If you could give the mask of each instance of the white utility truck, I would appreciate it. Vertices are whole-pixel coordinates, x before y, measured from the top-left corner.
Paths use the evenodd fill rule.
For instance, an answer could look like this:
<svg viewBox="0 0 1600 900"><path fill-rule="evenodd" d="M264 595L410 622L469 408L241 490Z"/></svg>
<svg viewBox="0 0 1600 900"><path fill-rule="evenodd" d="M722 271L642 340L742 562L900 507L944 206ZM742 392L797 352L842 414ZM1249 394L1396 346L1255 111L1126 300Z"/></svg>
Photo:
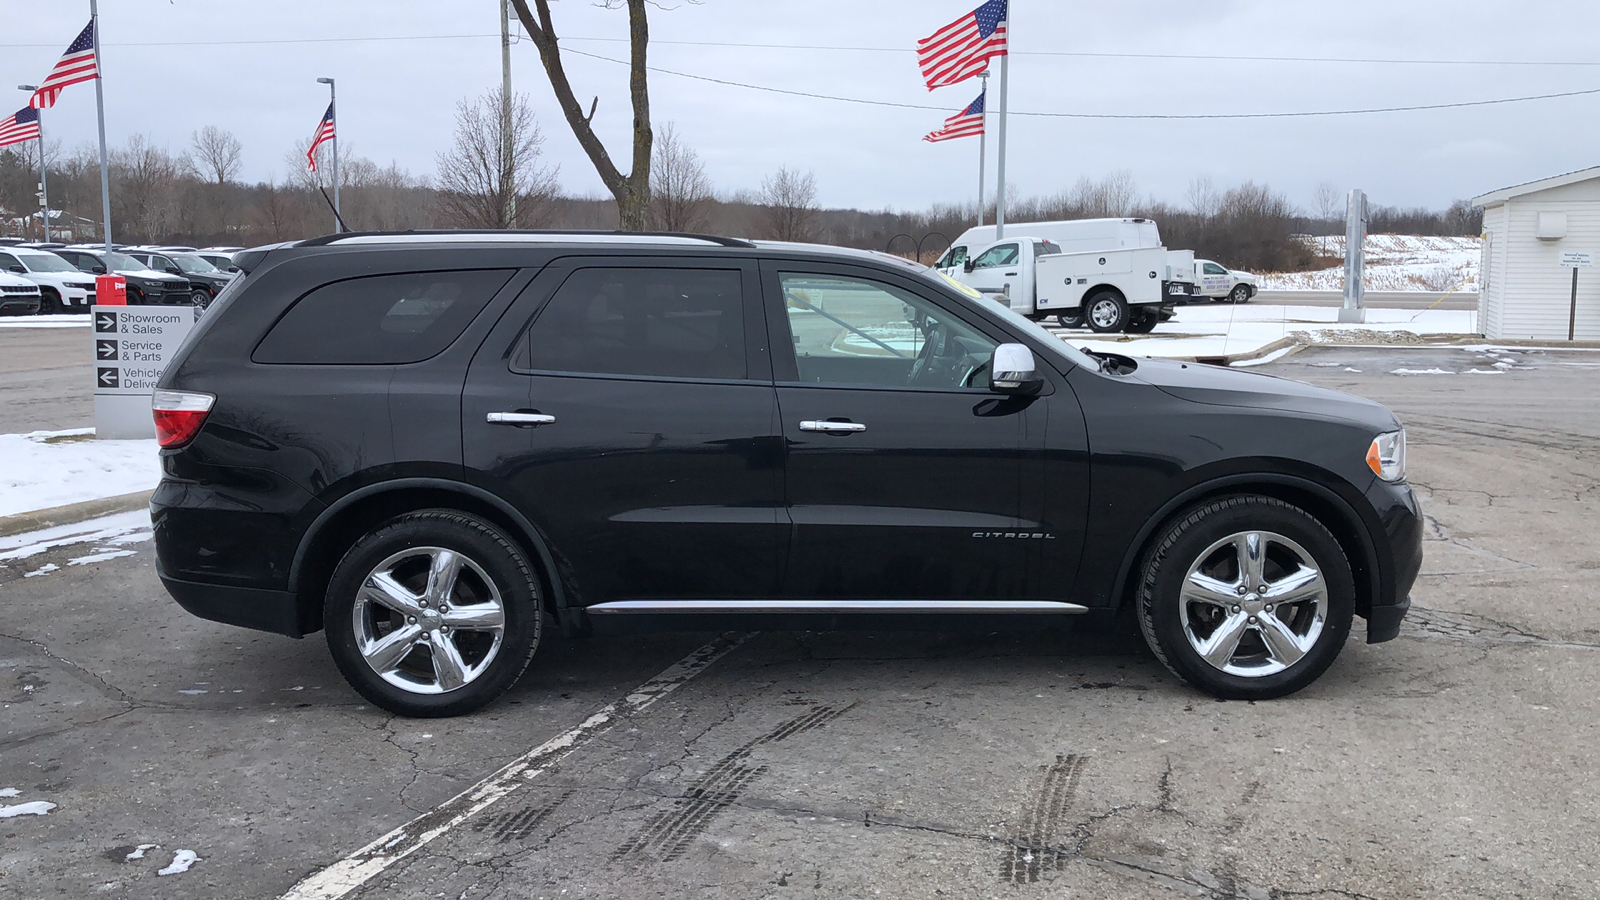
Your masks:
<svg viewBox="0 0 1600 900"><path fill-rule="evenodd" d="M1251 273L1229 269L1211 260L1197 259L1194 263L1194 271L1199 283L1199 295L1212 300L1227 299L1234 303L1244 303L1249 301L1258 290L1256 276Z"/></svg>
<svg viewBox="0 0 1600 900"><path fill-rule="evenodd" d="M1188 296L1186 287L1172 282L1165 247L1066 252L1053 241L1035 237L1010 237L977 250L957 265L940 268L953 278L1035 321L1057 315L1065 326L1087 327L1099 333L1123 332L1148 333L1159 322L1171 318L1178 296Z"/></svg>

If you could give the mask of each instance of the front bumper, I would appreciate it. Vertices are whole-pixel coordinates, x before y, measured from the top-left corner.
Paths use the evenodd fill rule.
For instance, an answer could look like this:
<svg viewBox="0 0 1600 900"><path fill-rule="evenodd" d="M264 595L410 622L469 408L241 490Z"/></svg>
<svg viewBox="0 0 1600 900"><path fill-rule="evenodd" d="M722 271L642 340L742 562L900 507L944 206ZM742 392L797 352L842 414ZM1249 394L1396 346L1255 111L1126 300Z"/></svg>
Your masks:
<svg viewBox="0 0 1600 900"><path fill-rule="evenodd" d="M37 313L41 306L41 295L37 294L30 295L19 294L15 295L0 295L0 313L9 314L28 314Z"/></svg>
<svg viewBox="0 0 1600 900"><path fill-rule="evenodd" d="M1382 533L1372 535L1379 543L1379 588L1367 616L1367 643L1379 643L1394 639L1410 606L1410 592L1420 571L1423 557L1422 543L1424 524L1419 502L1408 484L1392 484L1376 478L1366 494L1382 526Z"/></svg>

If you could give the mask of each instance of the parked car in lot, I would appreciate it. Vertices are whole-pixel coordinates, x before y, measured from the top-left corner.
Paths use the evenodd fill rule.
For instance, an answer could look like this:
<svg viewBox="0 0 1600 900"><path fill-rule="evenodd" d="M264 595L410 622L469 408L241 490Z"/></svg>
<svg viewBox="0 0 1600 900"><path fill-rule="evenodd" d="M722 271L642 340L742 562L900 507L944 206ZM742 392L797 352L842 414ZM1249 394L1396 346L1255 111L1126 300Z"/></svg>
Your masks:
<svg viewBox="0 0 1600 900"><path fill-rule="evenodd" d="M1196 276L1199 282L1200 295L1214 301L1224 299L1234 303L1247 303L1257 291L1258 278L1249 272L1228 269L1212 260L1204 259L1196 259L1194 265Z"/></svg>
<svg viewBox="0 0 1600 900"><path fill-rule="evenodd" d="M1405 434L1390 410L1362 398L1251 372L1079 351L1005 307L975 299L935 271L882 253L712 237L527 233L343 234L239 253L241 270L165 369L152 399L164 475L151 501L159 577L180 605L204 618L298 637L321 630L342 673L369 702L406 715L447 716L482 707L515 682L536 652L546 614L569 636L622 628L699 629L730 624L827 629L852 616L937 617L974 629L1021 617L1039 625L1085 619L1109 623L1128 608L1162 662L1193 685L1222 698L1267 699L1297 691L1323 674L1362 615L1369 643L1395 638L1421 561L1421 512L1405 477Z"/></svg>
<svg viewBox="0 0 1600 900"><path fill-rule="evenodd" d="M110 273L122 275L126 278L127 303L131 305L191 305L193 301L191 286L187 278L157 272L121 252L68 247L52 251L82 271L92 275Z"/></svg>
<svg viewBox="0 0 1600 900"><path fill-rule="evenodd" d="M9 272L0 272L0 315L36 314L39 310L41 303L41 292L39 286L32 282Z"/></svg>
<svg viewBox="0 0 1600 900"><path fill-rule="evenodd" d="M39 312L46 314L67 313L87 313L94 297L94 281L61 257L51 252L16 246L0 247L0 270L20 277L38 286L41 292Z"/></svg>
<svg viewBox="0 0 1600 900"><path fill-rule="evenodd" d="M176 250L161 251L142 248L129 248L123 252L154 271L184 277L189 280L192 303L198 307L206 307L234 276L221 270L195 253Z"/></svg>

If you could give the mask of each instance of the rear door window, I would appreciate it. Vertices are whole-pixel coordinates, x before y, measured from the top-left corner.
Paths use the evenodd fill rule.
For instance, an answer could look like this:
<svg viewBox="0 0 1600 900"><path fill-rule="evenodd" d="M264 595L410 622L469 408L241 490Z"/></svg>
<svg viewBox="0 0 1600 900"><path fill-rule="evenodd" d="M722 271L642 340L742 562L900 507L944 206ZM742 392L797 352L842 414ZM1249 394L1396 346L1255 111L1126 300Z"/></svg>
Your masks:
<svg viewBox="0 0 1600 900"><path fill-rule="evenodd" d="M563 282L530 325L513 360L518 371L693 379L745 379L748 375L745 335L743 281L737 269L595 267L578 269Z"/></svg>
<svg viewBox="0 0 1600 900"><path fill-rule="evenodd" d="M338 281L311 291L294 304L258 345L251 359L258 363L281 364L387 365L420 362L436 355L452 344L510 278L514 269L391 274Z"/></svg>

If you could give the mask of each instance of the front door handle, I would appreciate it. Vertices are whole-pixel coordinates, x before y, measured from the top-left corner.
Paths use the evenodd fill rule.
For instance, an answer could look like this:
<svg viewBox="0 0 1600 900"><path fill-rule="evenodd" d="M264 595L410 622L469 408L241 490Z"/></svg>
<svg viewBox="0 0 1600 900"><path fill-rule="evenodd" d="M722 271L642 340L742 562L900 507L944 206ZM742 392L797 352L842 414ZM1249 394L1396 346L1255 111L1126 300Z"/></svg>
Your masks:
<svg viewBox="0 0 1600 900"><path fill-rule="evenodd" d="M843 421L819 420L806 420L801 422L799 426L801 431L812 432L818 432L834 434L845 434L863 432L868 429L865 424Z"/></svg>
<svg viewBox="0 0 1600 900"><path fill-rule="evenodd" d="M552 415L525 412L489 412L486 417L487 423L520 426L539 426L556 423L556 417Z"/></svg>
<svg viewBox="0 0 1600 900"><path fill-rule="evenodd" d="M1019 272L1013 271L1004 273L1006 277L1013 277L1018 275Z"/></svg>

